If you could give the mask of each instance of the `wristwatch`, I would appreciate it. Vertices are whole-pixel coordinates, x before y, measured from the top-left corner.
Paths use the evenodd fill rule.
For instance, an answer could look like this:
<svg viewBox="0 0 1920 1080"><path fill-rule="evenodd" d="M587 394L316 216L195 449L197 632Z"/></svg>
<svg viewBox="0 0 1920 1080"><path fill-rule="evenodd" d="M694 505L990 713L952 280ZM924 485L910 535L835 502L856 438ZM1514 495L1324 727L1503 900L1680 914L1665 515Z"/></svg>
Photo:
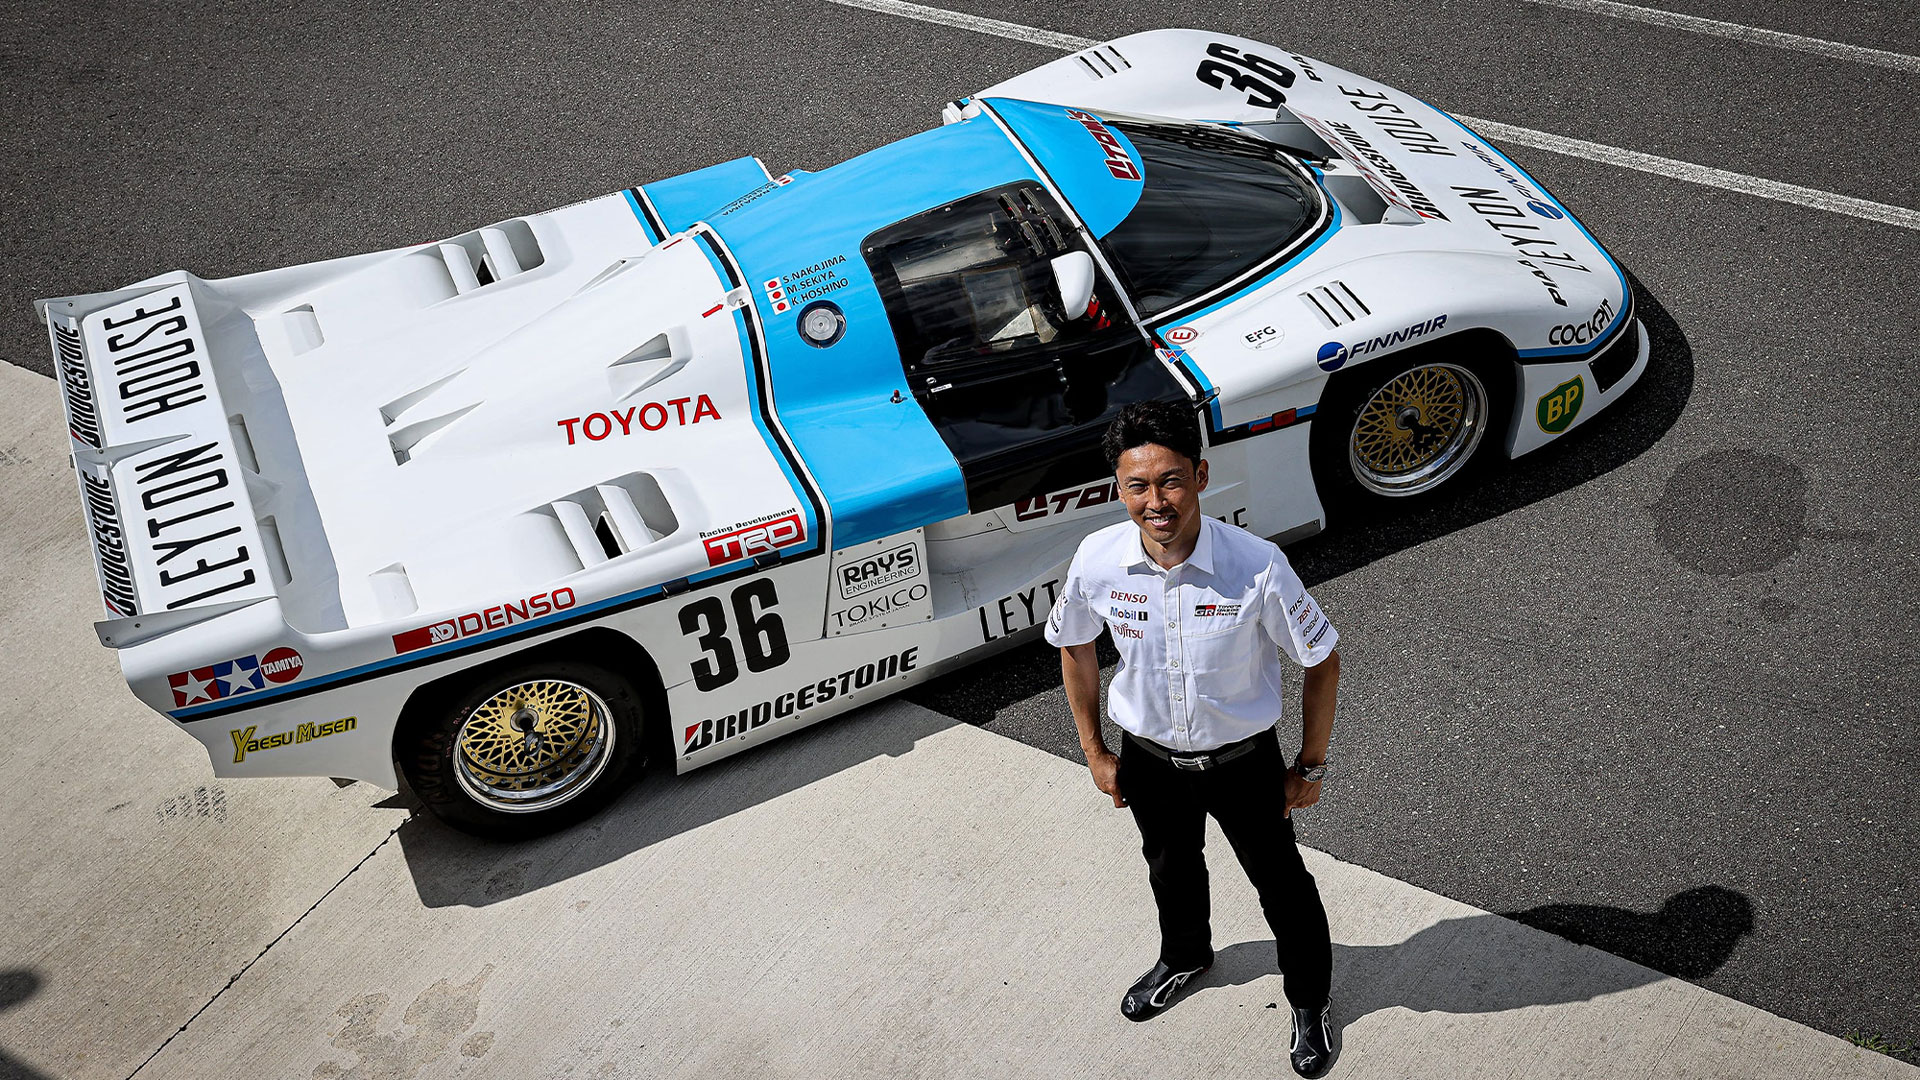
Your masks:
<svg viewBox="0 0 1920 1080"><path fill-rule="evenodd" d="M1323 761L1321 764L1309 767L1302 764L1303 755L1298 755L1292 767L1294 772L1302 779L1308 782L1315 783L1323 782L1329 771L1329 764Z"/></svg>

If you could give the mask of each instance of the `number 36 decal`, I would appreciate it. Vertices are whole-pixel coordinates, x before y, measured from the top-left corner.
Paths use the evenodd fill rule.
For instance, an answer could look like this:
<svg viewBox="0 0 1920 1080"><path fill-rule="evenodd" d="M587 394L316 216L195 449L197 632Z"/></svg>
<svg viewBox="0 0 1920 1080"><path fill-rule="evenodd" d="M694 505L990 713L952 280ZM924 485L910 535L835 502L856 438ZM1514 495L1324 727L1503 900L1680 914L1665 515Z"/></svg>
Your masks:
<svg viewBox="0 0 1920 1080"><path fill-rule="evenodd" d="M747 670L757 673L779 667L789 659L790 652L782 618L772 610L779 604L774 583L765 577L745 582L731 592L729 599L737 630L738 652L744 655ZM740 671L734 636L730 636L727 612L719 596L707 596L680 610L678 620L684 634L698 634L697 643L707 654L690 665L696 687L704 693L728 684L739 677Z"/></svg>
<svg viewBox="0 0 1920 1080"><path fill-rule="evenodd" d="M1211 59L1203 59L1196 71L1196 78L1212 87L1245 92L1247 103L1258 108L1276 108L1286 101L1281 89L1292 86L1296 74L1285 66L1254 53L1244 53L1224 43L1212 43L1205 50Z"/></svg>

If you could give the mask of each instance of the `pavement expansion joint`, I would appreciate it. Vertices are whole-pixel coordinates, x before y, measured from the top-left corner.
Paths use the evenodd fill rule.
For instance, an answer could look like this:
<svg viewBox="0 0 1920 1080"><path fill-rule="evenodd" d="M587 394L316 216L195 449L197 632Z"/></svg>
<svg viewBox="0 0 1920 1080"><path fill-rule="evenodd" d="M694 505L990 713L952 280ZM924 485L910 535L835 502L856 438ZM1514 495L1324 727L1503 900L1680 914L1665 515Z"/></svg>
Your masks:
<svg viewBox="0 0 1920 1080"><path fill-rule="evenodd" d="M415 812L410 812L397 824L364 856L253 957L232 974L225 984L197 1009L128 1075L127 1080L133 1080L179 1036L185 1032L197 1019L238 983L243 976L318 909L335 891L371 860L397 836L401 829L414 820Z"/></svg>

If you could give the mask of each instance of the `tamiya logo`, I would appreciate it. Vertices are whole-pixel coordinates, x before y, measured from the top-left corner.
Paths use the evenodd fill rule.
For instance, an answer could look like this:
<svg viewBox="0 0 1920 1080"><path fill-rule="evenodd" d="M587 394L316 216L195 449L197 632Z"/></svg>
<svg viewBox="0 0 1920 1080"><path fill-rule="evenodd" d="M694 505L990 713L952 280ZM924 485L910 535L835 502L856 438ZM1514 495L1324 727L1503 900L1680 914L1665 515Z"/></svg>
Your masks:
<svg viewBox="0 0 1920 1080"><path fill-rule="evenodd" d="M570 608L576 604L575 592L569 588L562 588L523 599L464 614L437 623L394 635L393 642L396 653L405 653L502 628L512 624L538 618Z"/></svg>
<svg viewBox="0 0 1920 1080"><path fill-rule="evenodd" d="M796 510L764 522L751 523L702 539L711 566L720 566L740 559L756 557L804 541L806 537L804 522Z"/></svg>
<svg viewBox="0 0 1920 1080"><path fill-rule="evenodd" d="M1087 129L1106 152L1106 166L1116 179L1140 181L1141 175L1128 153L1108 128L1095 116L1078 110L1068 109L1067 115L1080 122Z"/></svg>
<svg viewBox="0 0 1920 1080"><path fill-rule="evenodd" d="M300 654L291 648L278 647L263 655L250 655L171 675L167 678L177 708L218 700L264 689L268 683L281 684L296 680L303 670L304 662Z"/></svg>

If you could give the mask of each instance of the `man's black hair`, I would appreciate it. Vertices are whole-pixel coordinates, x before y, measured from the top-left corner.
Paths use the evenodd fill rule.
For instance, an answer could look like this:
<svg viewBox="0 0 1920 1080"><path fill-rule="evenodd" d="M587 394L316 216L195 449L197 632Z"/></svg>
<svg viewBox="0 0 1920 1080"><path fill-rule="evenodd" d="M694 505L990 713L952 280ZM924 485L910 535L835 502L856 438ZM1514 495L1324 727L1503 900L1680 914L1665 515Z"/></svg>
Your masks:
<svg viewBox="0 0 1920 1080"><path fill-rule="evenodd" d="M1124 452L1146 444L1158 444L1188 458L1196 470L1202 454L1202 438L1197 414L1191 404L1165 401L1147 401L1126 405L1107 428L1102 438L1102 449L1110 470L1117 470L1118 459Z"/></svg>

